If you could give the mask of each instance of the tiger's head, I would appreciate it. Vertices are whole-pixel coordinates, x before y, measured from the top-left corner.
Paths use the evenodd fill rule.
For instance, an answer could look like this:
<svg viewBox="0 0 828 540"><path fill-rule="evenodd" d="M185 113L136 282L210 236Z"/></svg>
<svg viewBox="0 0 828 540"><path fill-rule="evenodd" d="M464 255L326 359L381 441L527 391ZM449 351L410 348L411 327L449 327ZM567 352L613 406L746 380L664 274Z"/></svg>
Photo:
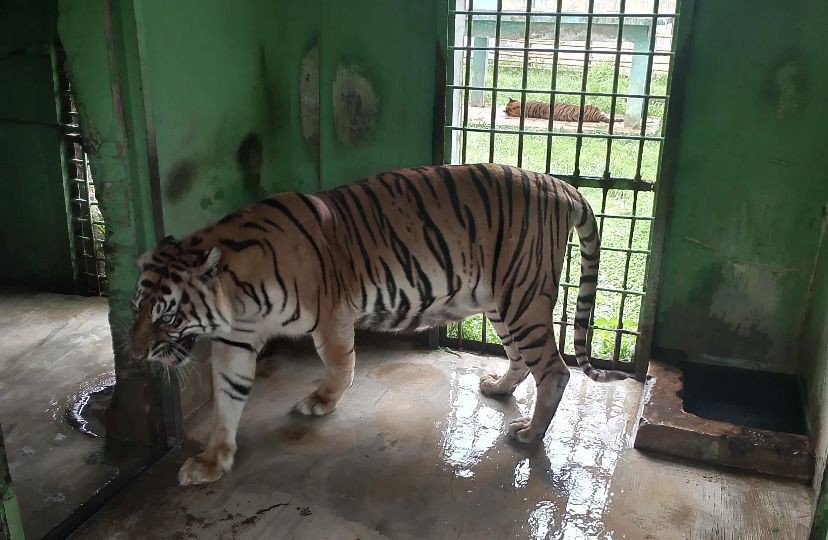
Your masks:
<svg viewBox="0 0 828 540"><path fill-rule="evenodd" d="M192 347L198 337L228 330L230 325L226 300L222 292L218 269L222 252L216 247L200 249L191 245L186 246L172 237L167 237L155 248L141 256L137 263L141 271L132 304L134 315L134 322L130 332L130 353L134 360L156 360L168 365L184 364L189 360Z"/></svg>
<svg viewBox="0 0 828 540"><path fill-rule="evenodd" d="M509 116L519 117L521 114L521 105L520 101L509 98L509 101L504 109L505 113Z"/></svg>

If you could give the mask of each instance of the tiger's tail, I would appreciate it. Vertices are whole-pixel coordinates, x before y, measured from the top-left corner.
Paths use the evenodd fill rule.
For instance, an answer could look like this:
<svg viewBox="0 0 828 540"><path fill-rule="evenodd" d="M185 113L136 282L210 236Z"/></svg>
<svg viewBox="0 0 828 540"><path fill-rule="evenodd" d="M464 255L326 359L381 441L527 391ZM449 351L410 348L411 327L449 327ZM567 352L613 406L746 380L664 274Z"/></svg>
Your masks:
<svg viewBox="0 0 828 540"><path fill-rule="evenodd" d="M574 323L574 348L577 362L583 373L595 381L601 382L628 379L631 375L620 371L596 369L591 365L587 351L588 327L592 310L595 304L600 256L600 237L594 213L585 199L581 197L580 215L573 216L576 222L575 227L580 241L581 271Z"/></svg>

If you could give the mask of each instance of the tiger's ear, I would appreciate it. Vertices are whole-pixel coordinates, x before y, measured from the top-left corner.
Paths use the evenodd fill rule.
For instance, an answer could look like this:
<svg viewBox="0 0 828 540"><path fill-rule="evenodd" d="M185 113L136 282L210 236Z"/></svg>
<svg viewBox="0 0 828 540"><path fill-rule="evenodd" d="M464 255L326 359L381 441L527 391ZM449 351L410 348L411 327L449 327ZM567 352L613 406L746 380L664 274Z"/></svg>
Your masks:
<svg viewBox="0 0 828 540"><path fill-rule="evenodd" d="M509 100L508 104L511 104L516 102L518 101L510 97Z"/></svg>
<svg viewBox="0 0 828 540"><path fill-rule="evenodd" d="M194 273L207 278L214 278L217 274L217 269L220 262L222 254L219 248L215 246L204 252L200 263L196 268Z"/></svg>
<svg viewBox="0 0 828 540"><path fill-rule="evenodd" d="M136 263L139 269L143 270L144 266L150 262L153 254L155 250L151 249L144 253L137 259Z"/></svg>

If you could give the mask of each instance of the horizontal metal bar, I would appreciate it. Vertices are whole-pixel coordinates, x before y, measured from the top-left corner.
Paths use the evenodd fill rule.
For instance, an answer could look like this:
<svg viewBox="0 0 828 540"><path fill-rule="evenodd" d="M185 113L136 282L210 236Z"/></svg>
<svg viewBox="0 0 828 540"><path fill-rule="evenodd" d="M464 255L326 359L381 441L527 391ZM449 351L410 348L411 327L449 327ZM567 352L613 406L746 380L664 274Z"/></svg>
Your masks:
<svg viewBox="0 0 828 540"><path fill-rule="evenodd" d="M651 100L668 100L670 95L640 94L612 93L610 92L589 92L557 90L545 90L541 89L535 90L530 88L524 89L504 88L458 85L447 85L447 88L459 90L495 91L499 93L503 92L508 93L531 93L557 95L588 96L601 97L643 98L647 98Z"/></svg>
<svg viewBox="0 0 828 540"><path fill-rule="evenodd" d="M652 182L630 178L582 176L577 176L568 174L550 173L553 176L559 179L564 180L577 187L582 187L604 189L611 189L627 191L653 191L655 184Z"/></svg>
<svg viewBox="0 0 828 540"><path fill-rule="evenodd" d="M621 219L638 220L651 221L655 218L651 216L639 216L619 214L614 214L595 213L595 218Z"/></svg>
<svg viewBox="0 0 828 540"><path fill-rule="evenodd" d="M623 17L626 18L673 18L677 17L677 13L655 13L649 12L645 13L591 12L576 12L534 11L530 12L524 11L494 11L462 10L449 10L449 14L458 15L514 16L521 17L525 16L534 17L560 17L615 18Z"/></svg>
<svg viewBox="0 0 828 540"><path fill-rule="evenodd" d="M503 51L553 53L594 54L620 55L647 56L665 56L669 57L675 54L671 51L645 51L625 50L619 51L615 49L559 48L508 47L502 46L470 46L452 45L447 47L450 50L462 51L466 50L471 51L477 50L492 51Z"/></svg>
<svg viewBox="0 0 828 540"><path fill-rule="evenodd" d="M609 287L605 287L599 286L595 289L599 291L621 294L624 294L643 297L646 294L642 291L638 291L626 289L620 289ZM578 289L579 284L565 282L561 282L560 285L562 287Z"/></svg>
<svg viewBox="0 0 828 540"><path fill-rule="evenodd" d="M531 130L515 130L492 128L478 128L467 126L463 127L459 126L446 126L447 129L458 131L465 131L502 134L523 135L531 135L557 137L565 137L576 138L580 137L618 140L649 141L654 141L659 142L663 141L663 137L653 136L627 135L593 133L571 132L548 131L542 130L535 131Z"/></svg>
<svg viewBox="0 0 828 540"><path fill-rule="evenodd" d="M636 336L640 335L640 332L626 329L624 328L611 328L600 326L593 325L589 325L589 329L595 330L604 331L629 335ZM560 326L574 327L575 326L574 322L557 320L552 323Z"/></svg>
<svg viewBox="0 0 828 540"><path fill-rule="evenodd" d="M440 344L445 347L468 351L474 354L487 354L502 357L507 356L501 344L486 343L484 344L479 341L467 339L462 339L441 335L440 338ZM633 372L635 369L635 364L630 361L620 360L615 363L608 359L594 357L590 357L590 364L594 367L600 369L617 369L622 371ZM562 352L561 354L568 366L577 367L577 361L574 355Z"/></svg>
<svg viewBox="0 0 828 540"><path fill-rule="evenodd" d="M616 247L601 245L600 250L603 251L620 252L624 253L639 254L650 255L650 250L620 248ZM568 246L573 247L580 247L580 245L576 243L568 243Z"/></svg>

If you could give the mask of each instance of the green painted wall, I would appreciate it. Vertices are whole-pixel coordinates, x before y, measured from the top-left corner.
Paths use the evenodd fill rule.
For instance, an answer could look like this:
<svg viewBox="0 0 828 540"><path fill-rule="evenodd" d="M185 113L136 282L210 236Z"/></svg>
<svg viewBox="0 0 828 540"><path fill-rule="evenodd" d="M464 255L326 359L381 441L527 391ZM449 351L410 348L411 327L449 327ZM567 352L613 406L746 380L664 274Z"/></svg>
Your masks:
<svg viewBox="0 0 828 540"><path fill-rule="evenodd" d="M0 0L0 76L0 177L3 193L0 197L0 283L16 282L41 289L59 292L71 292L75 289L69 221L67 217L66 195L61 158L62 135L59 127L51 47L56 31L56 0Z"/></svg>
<svg viewBox="0 0 828 540"><path fill-rule="evenodd" d="M824 124L828 114L828 46L820 20L828 20L828 3L812 0L797 3L796 9L780 10L778 2L747 0L723 2L696 0L683 107L670 113L682 115L659 293L654 340L655 347L685 353L688 359L793 373L797 363L797 340L805 310L824 206L828 200L828 170L825 166Z"/></svg>
<svg viewBox="0 0 828 540"><path fill-rule="evenodd" d="M147 111L148 138L155 142L165 231L172 234L184 234L239 207L274 192L288 190L317 191L388 168L431 163L435 65L438 36L445 34L445 23L439 28L438 2L420 2L368 0L350 4L331 0L304 3L259 1L237 3L191 0L176 2L144 2L136 5L140 71Z"/></svg>

